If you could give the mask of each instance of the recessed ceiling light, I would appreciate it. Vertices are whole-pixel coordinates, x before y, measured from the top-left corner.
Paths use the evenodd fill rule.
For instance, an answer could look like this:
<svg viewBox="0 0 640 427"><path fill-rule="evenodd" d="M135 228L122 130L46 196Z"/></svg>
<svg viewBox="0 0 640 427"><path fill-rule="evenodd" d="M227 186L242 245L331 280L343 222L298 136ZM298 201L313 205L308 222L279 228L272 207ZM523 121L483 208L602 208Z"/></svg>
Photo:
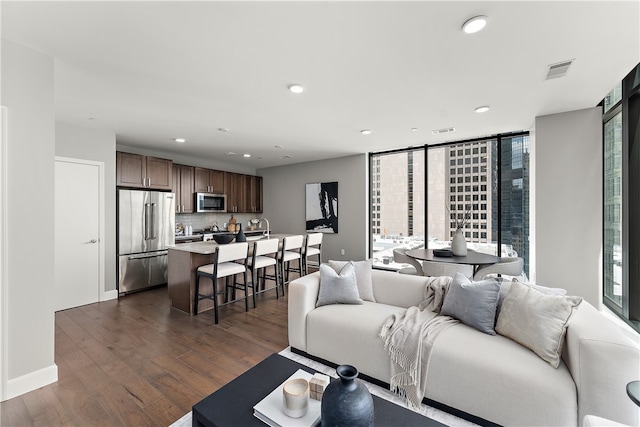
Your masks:
<svg viewBox="0 0 640 427"><path fill-rule="evenodd" d="M304 87L302 85L298 84L293 84L288 87L288 88L292 93L299 94L303 92L304 91Z"/></svg>
<svg viewBox="0 0 640 427"><path fill-rule="evenodd" d="M229 132L229 129L228 128L221 127L217 129L219 132Z"/></svg>
<svg viewBox="0 0 640 427"><path fill-rule="evenodd" d="M235 156L237 153L229 151L230 152L226 152L225 155L230 156Z"/></svg>
<svg viewBox="0 0 640 427"><path fill-rule="evenodd" d="M245 154L247 153L243 154L243 157L248 158L252 156L249 154Z"/></svg>
<svg viewBox="0 0 640 427"><path fill-rule="evenodd" d="M186 141L186 139L184 138L175 138L174 141L178 143L185 143Z"/></svg>
<svg viewBox="0 0 640 427"><path fill-rule="evenodd" d="M475 16L464 23L462 27L463 32L470 34L475 33L481 30L487 25L488 19L486 16Z"/></svg>
<svg viewBox="0 0 640 427"><path fill-rule="evenodd" d="M368 135L372 133L372 131L368 129L364 129L359 132L364 135Z"/></svg>
<svg viewBox="0 0 640 427"><path fill-rule="evenodd" d="M491 108L488 106L479 106L481 107L477 107L475 110L476 113L482 113L486 112Z"/></svg>
<svg viewBox="0 0 640 427"><path fill-rule="evenodd" d="M411 128L412 133L413 132L415 132L419 129L417 128L413 127L415 128Z"/></svg>
<svg viewBox="0 0 640 427"><path fill-rule="evenodd" d="M274 148L278 149L282 149L284 147L281 145L275 145Z"/></svg>

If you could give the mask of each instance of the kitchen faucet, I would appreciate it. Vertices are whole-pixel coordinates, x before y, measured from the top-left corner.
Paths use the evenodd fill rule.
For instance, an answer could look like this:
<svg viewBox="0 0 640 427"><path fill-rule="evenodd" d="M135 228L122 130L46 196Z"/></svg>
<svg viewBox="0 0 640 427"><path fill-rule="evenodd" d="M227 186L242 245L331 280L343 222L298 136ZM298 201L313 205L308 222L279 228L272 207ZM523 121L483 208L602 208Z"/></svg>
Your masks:
<svg viewBox="0 0 640 427"><path fill-rule="evenodd" d="M260 227L262 227L262 221L265 221L267 225L267 230L266 234L267 240L270 236L270 227L268 219L264 218L263 217L260 221Z"/></svg>

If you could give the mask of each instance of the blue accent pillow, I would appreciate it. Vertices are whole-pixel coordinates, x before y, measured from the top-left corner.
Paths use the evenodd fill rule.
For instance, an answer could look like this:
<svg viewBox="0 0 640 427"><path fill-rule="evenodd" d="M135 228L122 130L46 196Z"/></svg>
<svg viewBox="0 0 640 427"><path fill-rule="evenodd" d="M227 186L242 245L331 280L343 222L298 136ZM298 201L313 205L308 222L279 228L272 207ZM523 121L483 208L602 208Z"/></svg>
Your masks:
<svg viewBox="0 0 640 427"><path fill-rule="evenodd" d="M470 281L467 277L460 273L456 273L450 284L442 306L440 315L445 315L453 317L470 326L482 332L492 335L497 335L494 329L495 325L496 313L500 288L500 284L498 280L493 278L477 282Z"/></svg>

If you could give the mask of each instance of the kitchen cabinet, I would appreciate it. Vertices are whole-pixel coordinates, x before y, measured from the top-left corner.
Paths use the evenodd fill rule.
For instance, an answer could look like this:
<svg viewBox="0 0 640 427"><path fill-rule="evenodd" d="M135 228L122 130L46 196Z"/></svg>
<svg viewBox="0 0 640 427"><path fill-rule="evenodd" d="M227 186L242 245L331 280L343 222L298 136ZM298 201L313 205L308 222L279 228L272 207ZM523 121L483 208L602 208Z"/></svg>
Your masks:
<svg viewBox="0 0 640 427"><path fill-rule="evenodd" d="M227 212L231 212L235 213L246 212L246 194L245 175L229 172L225 172L225 176L224 180L225 184L225 193L227 197Z"/></svg>
<svg viewBox="0 0 640 427"><path fill-rule="evenodd" d="M262 177L258 176L248 176L247 203L248 212L255 213L260 213L263 211L262 184Z"/></svg>
<svg viewBox="0 0 640 427"><path fill-rule="evenodd" d="M227 211L235 213L257 213L262 212L263 208L262 203L262 177L228 172L225 172L225 193L227 196Z"/></svg>
<svg viewBox="0 0 640 427"><path fill-rule="evenodd" d="M194 192L224 194L225 190L225 172L221 171L195 167L195 177Z"/></svg>
<svg viewBox="0 0 640 427"><path fill-rule="evenodd" d="M172 190L173 180L172 168L173 164L171 160L129 153L116 152L116 185L124 187L163 190Z"/></svg>
<svg viewBox="0 0 640 427"><path fill-rule="evenodd" d="M175 213L193 213L194 195L194 167L183 165L173 165L173 191L176 195Z"/></svg>

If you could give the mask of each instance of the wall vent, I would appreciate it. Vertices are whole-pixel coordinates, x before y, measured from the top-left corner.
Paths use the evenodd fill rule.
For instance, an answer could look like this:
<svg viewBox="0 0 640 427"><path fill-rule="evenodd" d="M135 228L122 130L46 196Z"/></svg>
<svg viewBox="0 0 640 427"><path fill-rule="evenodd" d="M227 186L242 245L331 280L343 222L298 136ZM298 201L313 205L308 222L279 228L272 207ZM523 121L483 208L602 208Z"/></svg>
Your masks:
<svg viewBox="0 0 640 427"><path fill-rule="evenodd" d="M436 135L439 134L447 133L455 131L455 128L451 127L447 128L440 129L434 130L432 130L431 133Z"/></svg>
<svg viewBox="0 0 640 427"><path fill-rule="evenodd" d="M574 60L573 59L549 65L547 74L545 80L548 80L558 78L565 76L568 71Z"/></svg>

